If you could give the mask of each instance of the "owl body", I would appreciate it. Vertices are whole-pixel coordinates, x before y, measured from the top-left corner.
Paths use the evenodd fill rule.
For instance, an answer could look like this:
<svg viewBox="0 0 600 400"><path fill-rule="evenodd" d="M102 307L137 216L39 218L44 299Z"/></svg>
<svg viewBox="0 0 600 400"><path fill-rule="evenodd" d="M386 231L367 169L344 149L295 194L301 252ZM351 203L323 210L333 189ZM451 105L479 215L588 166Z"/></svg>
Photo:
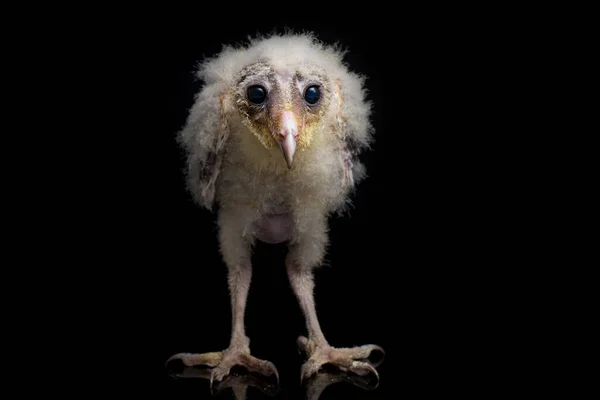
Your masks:
<svg viewBox="0 0 600 400"><path fill-rule="evenodd" d="M364 78L349 71L342 60L344 52L335 47L322 44L309 34L287 34L251 39L247 46L239 47L226 46L219 55L202 62L197 75L205 84L197 95L186 124L179 137L187 156L187 175L188 187L199 204L211 210L218 208L221 243L228 243L234 231L250 243L257 239L270 243L293 241L304 236L308 253L312 239L321 244L314 251L316 263L322 254L322 243L326 242L326 218L332 212L342 210L348 203L349 193L366 174L357 154L369 146L374 131L369 120L371 105L365 98Z"/></svg>
<svg viewBox="0 0 600 400"><path fill-rule="evenodd" d="M308 218L316 211L329 214L345 205L350 186L344 178L345 166L338 140L332 127L323 126L315 131L314 140L315 146L298 150L291 170L283 163L280 150L275 147L268 149L257 143L252 134L239 123L236 129L232 129L232 135L221 165L221 172L216 182L215 200L223 211L228 210L237 214L246 209L247 213L244 217L238 216L242 231L267 243L278 243L292 239L294 235L294 226L303 218Z"/></svg>

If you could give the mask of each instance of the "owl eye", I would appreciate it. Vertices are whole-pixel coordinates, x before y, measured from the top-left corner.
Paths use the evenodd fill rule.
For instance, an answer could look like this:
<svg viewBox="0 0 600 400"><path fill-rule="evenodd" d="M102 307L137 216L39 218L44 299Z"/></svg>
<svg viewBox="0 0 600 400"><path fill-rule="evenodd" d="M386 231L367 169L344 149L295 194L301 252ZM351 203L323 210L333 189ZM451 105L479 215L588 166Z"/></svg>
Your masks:
<svg viewBox="0 0 600 400"><path fill-rule="evenodd" d="M308 87L305 92L304 97L305 101L309 104L312 105L316 104L319 100L321 96L320 90L318 86L314 85L309 87Z"/></svg>
<svg viewBox="0 0 600 400"><path fill-rule="evenodd" d="M250 86L247 90L247 96L250 101L255 104L260 104L264 102L266 98L267 94L266 90L263 86L257 85L252 85L254 86Z"/></svg>

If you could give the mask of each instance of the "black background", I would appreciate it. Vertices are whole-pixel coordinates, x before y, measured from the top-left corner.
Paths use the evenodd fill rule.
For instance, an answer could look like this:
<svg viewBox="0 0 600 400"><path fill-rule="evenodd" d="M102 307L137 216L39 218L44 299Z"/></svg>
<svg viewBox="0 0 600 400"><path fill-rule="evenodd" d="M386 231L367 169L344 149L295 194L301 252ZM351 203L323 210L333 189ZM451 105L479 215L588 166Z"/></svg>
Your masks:
<svg viewBox="0 0 600 400"><path fill-rule="evenodd" d="M503 80L501 61L495 56L502 49L485 27L492 17L484 13L477 21L456 17L460 10L377 10L345 16L336 12L323 16L285 11L269 18L265 12L237 11L234 15L192 9L151 17L142 15L103 26L101 44L112 33L116 34L92 60L103 63L111 74L97 80L97 86L107 85L111 92L103 107L112 114L102 139L112 150L98 169L108 190L94 193L101 205L88 214L101 249L91 254L105 267L95 267L93 281L110 283L99 290L101 311L107 322L93 325L100 342L115 352L113 368L134 384L131 394L154 393L174 399L210 397L208 381L177 381L168 376L163 362L173 353L219 351L228 346L231 326L225 267L219 255L214 215L194 205L184 187L182 155L175 142L176 132L182 127L200 84L193 76L197 62L220 51L222 44L244 41L247 36L287 28L312 31L324 42L338 41L350 50L346 59L353 70L366 75L376 134L373 150L362 155L369 175L353 197L354 207L348 217L332 218L327 265L316 272L316 299L318 315L326 337L333 347L376 343L386 350L386 359L379 369L382 384L372 393L344 384L329 387L322 398L395 398L410 394L462 394L490 390L483 382L505 376L489 370L499 366L499 355L511 336L498 307L510 301L510 294L495 296L506 277L509 239L503 231L512 194L498 190L505 183L497 174L505 165L495 164L505 127L497 109ZM304 321L286 278L283 247L260 245L255 250L253 276L245 319L253 355L271 361L278 367L282 383L280 398L303 398L299 380L302 361L294 340L305 333ZM251 398L261 398L259 393L250 391Z"/></svg>

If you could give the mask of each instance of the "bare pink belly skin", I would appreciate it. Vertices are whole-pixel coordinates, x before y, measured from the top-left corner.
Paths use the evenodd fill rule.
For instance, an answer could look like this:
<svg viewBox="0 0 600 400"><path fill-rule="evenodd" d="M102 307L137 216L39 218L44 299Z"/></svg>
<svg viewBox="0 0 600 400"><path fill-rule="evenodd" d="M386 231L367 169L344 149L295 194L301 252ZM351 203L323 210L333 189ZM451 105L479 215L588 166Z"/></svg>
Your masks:
<svg viewBox="0 0 600 400"><path fill-rule="evenodd" d="M256 224L256 233L257 239L263 242L271 244L276 244L285 242L291 240L293 233L293 222L291 213L284 213L280 214L271 214L263 216Z"/></svg>

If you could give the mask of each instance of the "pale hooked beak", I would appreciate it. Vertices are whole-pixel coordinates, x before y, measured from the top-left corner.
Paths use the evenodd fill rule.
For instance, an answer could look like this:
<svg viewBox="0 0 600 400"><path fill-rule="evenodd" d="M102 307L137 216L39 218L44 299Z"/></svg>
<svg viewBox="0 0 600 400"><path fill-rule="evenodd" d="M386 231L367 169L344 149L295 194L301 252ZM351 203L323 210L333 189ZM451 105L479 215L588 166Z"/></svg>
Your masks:
<svg viewBox="0 0 600 400"><path fill-rule="evenodd" d="M296 138L298 134L298 127L296 119L292 111L283 111L281 118L281 128L278 137L278 142L287 164L290 169L292 168L293 160L296 148Z"/></svg>

